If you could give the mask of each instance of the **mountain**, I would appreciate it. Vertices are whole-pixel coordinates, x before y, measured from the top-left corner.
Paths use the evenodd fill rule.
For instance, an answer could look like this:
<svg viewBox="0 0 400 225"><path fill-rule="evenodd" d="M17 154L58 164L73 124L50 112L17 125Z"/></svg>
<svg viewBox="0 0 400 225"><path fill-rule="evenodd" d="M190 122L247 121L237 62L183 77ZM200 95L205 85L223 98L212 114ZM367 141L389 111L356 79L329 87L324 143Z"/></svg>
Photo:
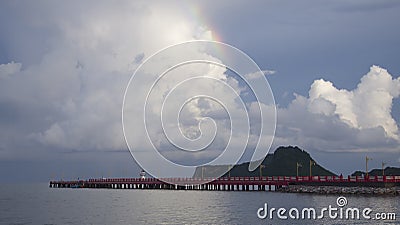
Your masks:
<svg viewBox="0 0 400 225"><path fill-rule="evenodd" d="M386 167L384 170L384 174L388 176L400 176L400 168L394 167ZM369 172L370 177L371 176L382 176L382 169L374 169ZM365 171L356 171L350 176L363 176L365 175Z"/></svg>
<svg viewBox="0 0 400 225"><path fill-rule="evenodd" d="M310 162L313 162L312 167L312 175L331 176L335 174L319 165L310 155L310 154L296 146L278 147L273 154L268 154L261 164L265 166L261 168L262 176L296 176L297 172L297 163L299 163L298 172L299 176L310 176ZM220 173L230 167L228 165L220 165L216 166L209 166L197 167L193 177L215 177L216 174L222 174ZM246 162L235 166L227 173L223 176L250 176L260 176L260 167L251 172L247 170L250 163Z"/></svg>

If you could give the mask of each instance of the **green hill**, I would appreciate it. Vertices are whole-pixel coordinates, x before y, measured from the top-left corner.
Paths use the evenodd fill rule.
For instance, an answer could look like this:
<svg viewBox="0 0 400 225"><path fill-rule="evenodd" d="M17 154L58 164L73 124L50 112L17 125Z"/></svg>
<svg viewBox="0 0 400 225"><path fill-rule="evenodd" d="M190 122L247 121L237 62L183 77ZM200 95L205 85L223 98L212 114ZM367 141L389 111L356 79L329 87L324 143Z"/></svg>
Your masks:
<svg viewBox="0 0 400 225"><path fill-rule="evenodd" d="M384 174L388 176L400 176L400 168L392 167L386 167L384 170ZM369 170L369 175L372 176L382 176L382 169L374 169L370 171ZM361 171L356 171L350 176L364 176L365 174L365 172Z"/></svg>
<svg viewBox="0 0 400 225"><path fill-rule="evenodd" d="M330 176L335 174L319 165L310 155L310 154L296 146L288 146L286 147L280 147L272 154L268 154L261 164L265 166L261 169L262 173L262 176L296 176L297 162L301 165L298 169L299 176L310 176L310 161L314 162L312 166L312 175ZM215 174L220 174L220 172L229 168L229 165L221 165L217 166L211 166L197 167L193 177L215 177ZM234 166L229 173L228 173L223 176L260 176L260 169L258 168L252 172L248 171L249 162Z"/></svg>

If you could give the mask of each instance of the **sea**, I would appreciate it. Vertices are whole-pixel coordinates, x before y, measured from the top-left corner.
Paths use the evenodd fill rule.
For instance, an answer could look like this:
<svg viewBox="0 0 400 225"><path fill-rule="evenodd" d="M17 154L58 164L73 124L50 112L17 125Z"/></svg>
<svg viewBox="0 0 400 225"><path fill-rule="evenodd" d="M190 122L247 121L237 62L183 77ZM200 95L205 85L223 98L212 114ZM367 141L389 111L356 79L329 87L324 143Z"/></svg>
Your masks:
<svg viewBox="0 0 400 225"><path fill-rule="evenodd" d="M344 196L284 193L264 191L202 191L180 190L144 190L122 189L71 189L49 188L47 183L40 183L36 184L0 184L0 224L139 224L278 224L400 224L400 197L388 196L373 197L369 196ZM360 215L359 219L351 218L351 211L347 220L344 213L350 208L357 208L361 215L365 209L367 218ZM317 215L315 219L305 210L303 219L302 210L313 208ZM327 210L321 214L321 209L331 207L332 218ZM396 218L387 219L394 213ZM281 207L280 214L282 218L278 218L278 212ZM340 217L340 209L342 209L342 217ZM300 212L297 218L296 211ZM271 208L275 209L270 213ZM341 201L339 206L339 196Z"/></svg>

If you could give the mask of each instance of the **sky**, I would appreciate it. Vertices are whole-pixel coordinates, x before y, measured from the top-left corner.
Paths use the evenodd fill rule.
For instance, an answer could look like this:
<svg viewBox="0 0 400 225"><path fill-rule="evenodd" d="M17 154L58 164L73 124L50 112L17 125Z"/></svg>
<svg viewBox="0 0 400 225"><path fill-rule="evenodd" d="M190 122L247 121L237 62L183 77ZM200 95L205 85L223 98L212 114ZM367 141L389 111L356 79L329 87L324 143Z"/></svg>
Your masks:
<svg viewBox="0 0 400 225"><path fill-rule="evenodd" d="M0 177L2 181L47 181L51 179L74 179L78 178L138 176L139 168L134 161L125 142L122 128L121 113L125 89L134 71L154 53L168 46L191 40L214 40L232 45L250 56L265 74L275 99L277 119L275 136L270 152L280 145L296 145L308 151L317 162L335 173L347 175L356 170L365 170L365 156L371 157L370 168L380 168L383 161L388 166L400 166L400 137L398 128L400 120L400 66L398 62L400 49L400 3L396 1L279 1L197 1L121 1L114 3L103 1L0 1ZM188 112L183 111L188 133L196 135L191 118L219 112L219 106L206 101L195 101ZM216 80L227 81L242 97L245 92L238 79L228 73L226 68L206 68L204 74L211 71ZM218 87L197 85L193 90L215 93L226 97L224 90ZM217 126L226 120L225 114L214 114ZM223 131L216 145L225 143L227 133ZM160 139L158 148L166 145ZM251 102L247 101L247 109L251 109ZM226 105L236 106L233 101ZM205 68L194 68L197 72ZM141 133L136 138L141 141ZM244 161L249 157L245 154Z"/></svg>

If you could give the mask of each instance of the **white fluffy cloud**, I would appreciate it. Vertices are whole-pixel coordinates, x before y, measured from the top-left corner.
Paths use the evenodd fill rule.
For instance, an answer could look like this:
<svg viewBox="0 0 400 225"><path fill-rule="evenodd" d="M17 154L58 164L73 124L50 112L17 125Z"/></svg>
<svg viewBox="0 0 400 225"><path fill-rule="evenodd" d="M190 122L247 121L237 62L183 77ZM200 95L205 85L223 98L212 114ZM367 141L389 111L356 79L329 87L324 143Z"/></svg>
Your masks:
<svg viewBox="0 0 400 225"><path fill-rule="evenodd" d="M384 69L377 66L372 66L369 73L362 77L360 82L355 90L349 91L335 88L331 82L322 80L317 80L313 83L309 92L309 108L311 112L318 113L322 113L326 115L338 115L341 120L352 127L360 129L382 127L388 137L399 140L397 122L391 117L391 112L393 99L399 97L400 91L400 78L395 79Z"/></svg>
<svg viewBox="0 0 400 225"><path fill-rule="evenodd" d="M262 75L266 76L275 74L277 72L274 70L262 70L262 72L261 70L262 74L258 72L254 73L252 73L244 75L246 79L259 79Z"/></svg>
<svg viewBox="0 0 400 225"><path fill-rule="evenodd" d="M169 45L193 39L210 39L212 35L210 31L191 19L182 8L167 7L161 2L149 4L128 1L118 3L121 7L110 7L115 3L83 4L54 5L49 4L27 13L21 13L20 20L30 29L39 29L46 28L55 32L46 34L46 51L41 55L37 53L38 62L14 62L0 65L0 103L9 102L29 115L29 120L35 125L25 124L24 129L17 132L21 140L38 142L47 147L80 150L116 150L126 148L122 133L121 118L122 97L128 80L142 59ZM21 37L30 38L28 32ZM45 10L50 6L52 10ZM22 49L13 49L17 52Z"/></svg>
<svg viewBox="0 0 400 225"><path fill-rule="evenodd" d="M19 112L23 111L22 119L15 115L12 128L0 127L0 137L1 149L8 149L12 156L19 157L27 155L24 147L18 156L16 142L33 149L33 146L50 151L105 151L126 149L121 122L121 113L123 96L128 80L141 62L157 51L170 45L194 39L212 39L212 32L188 14L187 7L165 7L164 2L141 3L120 1L120 7L110 7L110 3L71 5L67 7L46 5L34 11L19 15L22 24L32 29L44 28L45 51L32 53L22 49L12 49L34 55L35 61L24 61L0 65L0 109L8 106L9 102ZM214 128L212 123L203 117L213 118L218 130L217 137L207 151L203 151L188 157L175 154L159 129L154 129L152 135L157 142L156 146L164 150L165 154L185 161L189 158L194 160L215 158L230 143L235 152L241 153L246 144L247 120L233 118L240 132L236 132L231 136L227 114L221 106L215 102L202 99L197 99L188 103L182 112L180 128L187 137L195 138L199 136L199 123L203 132L208 132ZM219 81L226 82L233 90L227 88L215 81L211 84L206 82L199 82L181 91L183 96L199 93L206 93L218 97L230 110L231 116L243 115L245 113L231 91L241 94L244 90L238 80L226 74L227 68L210 64L184 66L174 70L174 74L161 82L154 90L156 102L165 98L165 90L171 89L189 73L202 74ZM141 130L134 137L133 147L140 150L147 134ZM177 130L176 114L163 114L169 118L167 125ZM33 43L39 43L31 33L18 30L19 37L31 38ZM255 148L258 135L256 131L251 134L250 147ZM155 116L160 116L160 104L153 104L151 109ZM181 107L181 102L173 102L167 106L174 109ZM149 90L138 90L138 99ZM219 62L213 55L207 55L206 59ZM181 137L181 133L172 133L174 139ZM134 108L144 107L133 102ZM9 136L16 138L14 142L10 141ZM194 52L190 54L204 54L204 52ZM2 151L0 157L4 157L6 151ZM270 143L261 143L264 148ZM264 71L266 75L274 71ZM137 122L143 123L141 116ZM46 34L48 28L51 32Z"/></svg>
<svg viewBox="0 0 400 225"><path fill-rule="evenodd" d="M22 141L41 145L45 148L56 150L115 150L126 149L126 145L123 137L121 119L122 100L126 85L134 70L143 60L164 47L192 39L212 39L212 32L194 20L180 8L165 7L162 2L154 3L144 6L139 3L124 2L121 11L109 13L115 9L103 3L92 7L74 8L64 10L53 8L51 13L45 11L39 15L33 15L35 24L26 21L26 25L47 24L50 20L57 31L56 35L47 37L52 46L41 57L38 63L27 63L21 71L21 63L12 63L1 66L2 77L12 78L0 83L0 101L11 101L27 112L30 121L37 123L26 130L16 132ZM218 127L217 140L213 142L212 150L221 150L228 142L230 133L226 114L221 106L211 101L199 99L189 103L181 115L182 129L186 135L196 137L199 131L198 126L203 117L213 117ZM210 64L204 64L178 68L168 79L162 81L155 91L156 101L164 98L163 92L171 88L193 71L227 83L239 94L242 90L237 80L225 74L226 68ZM237 111L230 114L235 115L243 113L242 109L237 108L237 100L215 81L213 86L206 82L198 82L182 92L184 96L200 92L219 96L226 106ZM154 135L158 141L157 146L169 150L170 146L164 139L164 135L155 129ZM135 135L136 142L130 147L140 148L146 133L141 131ZM234 134L238 140L232 140L231 143L241 142L247 130L243 129L243 133ZM159 116L161 104L153 104L154 115ZM171 102L169 108L179 108L182 102ZM201 123L207 133L211 124ZM174 127L176 127L175 114L170 116ZM69 10L73 11L74 17L68 18ZM245 120L236 120L238 124L244 124ZM148 90L141 90L141 94L146 94ZM215 153L210 152L208 156L214 157ZM143 105L134 105L135 108ZM204 152L198 155L203 157ZM214 59L210 54L209 59ZM198 52L192 54L204 54ZM143 122L141 117L139 123Z"/></svg>
<svg viewBox="0 0 400 225"><path fill-rule="evenodd" d="M372 66L367 74L362 77L360 82L354 90L337 89L331 82L322 80L315 80L310 89L308 97L297 95L287 108L283 108L279 109L278 118L278 123L277 142L289 144L294 143L310 148L331 151L337 150L346 151L346 150L357 151L361 150L366 151L378 148L384 151L398 151L399 137L398 126L391 114L393 99L398 98L400 93L400 78L394 78L389 74L387 70L377 66Z"/></svg>
<svg viewBox="0 0 400 225"><path fill-rule="evenodd" d="M12 61L12 62L5 64L0 64L0 79L3 78L5 78L20 71L22 64L20 63L16 63Z"/></svg>

